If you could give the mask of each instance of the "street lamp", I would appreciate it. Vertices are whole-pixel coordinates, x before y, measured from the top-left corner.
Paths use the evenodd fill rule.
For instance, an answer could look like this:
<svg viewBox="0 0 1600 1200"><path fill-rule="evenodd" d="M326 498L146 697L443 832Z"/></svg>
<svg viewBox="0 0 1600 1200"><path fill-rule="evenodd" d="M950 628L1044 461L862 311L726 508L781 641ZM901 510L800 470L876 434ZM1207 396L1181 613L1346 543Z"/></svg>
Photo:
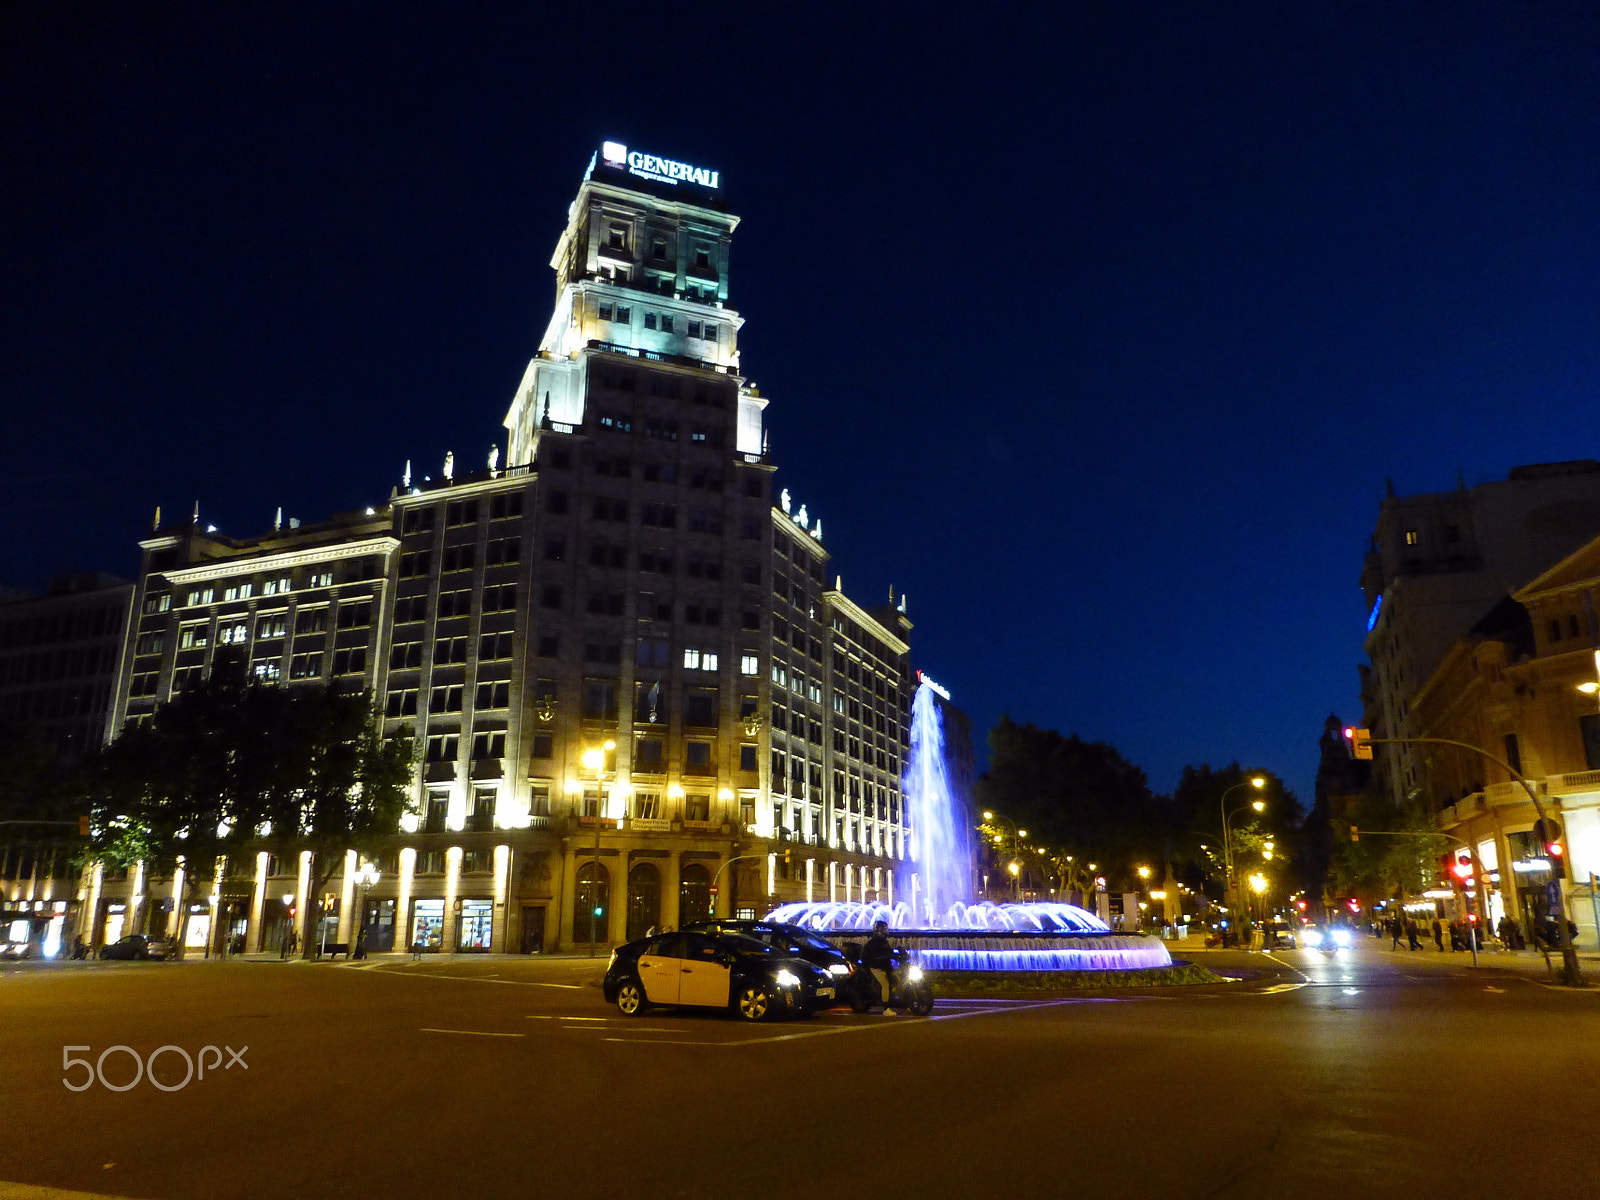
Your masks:
<svg viewBox="0 0 1600 1200"><path fill-rule="evenodd" d="M355 876L355 880L362 888L361 898L360 921L357 932L357 953L351 957L365 958L365 946L364 942L368 919L367 906L367 897L370 889L378 883L382 874L372 862L362 862Z"/></svg>
<svg viewBox="0 0 1600 1200"><path fill-rule="evenodd" d="M594 903L597 881L596 877L601 869L600 862L600 839L601 811L604 805L603 773L606 755L616 749L616 741L607 738L602 747L591 747L582 752L581 761L584 768L594 773L596 784L596 802L593 816L594 828L594 858L591 876L591 886L589 923L591 927L589 957L595 957L597 949L597 920L599 915L598 906Z"/></svg>
<svg viewBox="0 0 1600 1200"><path fill-rule="evenodd" d="M1021 838L1026 836L1026 831L1019 831L1013 820L986 809L982 814L985 824L1001 825L1009 830L1011 843L1011 852L1014 856L1018 851L1018 845ZM984 829L986 839L992 837L994 845L1003 853L1005 842L1004 834ZM1012 871L1013 877L1017 873Z"/></svg>
<svg viewBox="0 0 1600 1200"><path fill-rule="evenodd" d="M1008 864L1008 871L1013 880L1013 900L1018 899L1018 893L1020 869L1020 865L1017 861L1013 861Z"/></svg>
<svg viewBox="0 0 1600 1200"><path fill-rule="evenodd" d="M282 902L285 907L288 918L280 949L280 958L287 958L289 951L291 938L293 933L294 905L296 897L294 893L287 893L282 896Z"/></svg>
<svg viewBox="0 0 1600 1200"><path fill-rule="evenodd" d="M1249 787L1259 790L1263 789L1267 781L1263 775L1255 775L1227 789L1222 793L1220 804L1224 850L1225 882L1225 892L1231 893L1233 889L1233 876L1234 870L1229 823L1232 816L1251 808L1258 813L1265 810L1265 800L1257 799L1230 811L1227 807L1228 797L1234 792Z"/></svg>

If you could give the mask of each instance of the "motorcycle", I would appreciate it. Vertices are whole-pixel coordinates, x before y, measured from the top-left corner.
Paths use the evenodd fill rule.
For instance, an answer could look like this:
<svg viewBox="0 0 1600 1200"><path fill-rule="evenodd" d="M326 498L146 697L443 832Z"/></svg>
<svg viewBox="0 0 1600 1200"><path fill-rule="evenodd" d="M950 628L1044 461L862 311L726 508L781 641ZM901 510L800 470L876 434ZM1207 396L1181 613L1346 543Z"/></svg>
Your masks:
<svg viewBox="0 0 1600 1200"><path fill-rule="evenodd" d="M886 1001L878 982L872 971L861 962L862 946L856 943L846 943L841 950L850 964L850 974L839 981L838 998L858 1014L868 1013L874 1006L883 1006L919 1016L929 1015L933 1011L934 997L931 983L909 951L898 948L891 949L892 964L889 970L890 994Z"/></svg>

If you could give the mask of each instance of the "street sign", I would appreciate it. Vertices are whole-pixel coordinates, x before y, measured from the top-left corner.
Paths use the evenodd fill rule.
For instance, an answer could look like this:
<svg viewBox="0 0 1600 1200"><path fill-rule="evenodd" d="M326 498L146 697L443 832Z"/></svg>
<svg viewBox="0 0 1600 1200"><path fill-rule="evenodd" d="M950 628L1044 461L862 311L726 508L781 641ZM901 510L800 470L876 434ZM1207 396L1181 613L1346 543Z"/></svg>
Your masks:
<svg viewBox="0 0 1600 1200"><path fill-rule="evenodd" d="M715 897L719 894L719 888L716 884L709 887L709 892L710 896Z"/></svg>
<svg viewBox="0 0 1600 1200"><path fill-rule="evenodd" d="M1562 900L1561 886L1559 880L1551 879L1544 887L1547 904L1552 913L1560 908Z"/></svg>

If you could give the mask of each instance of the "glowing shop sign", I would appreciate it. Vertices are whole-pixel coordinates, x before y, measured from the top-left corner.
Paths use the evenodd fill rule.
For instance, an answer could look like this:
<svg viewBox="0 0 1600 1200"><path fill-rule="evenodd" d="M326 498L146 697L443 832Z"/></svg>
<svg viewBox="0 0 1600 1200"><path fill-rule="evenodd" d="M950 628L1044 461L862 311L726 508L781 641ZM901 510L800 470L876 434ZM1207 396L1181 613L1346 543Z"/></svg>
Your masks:
<svg viewBox="0 0 1600 1200"><path fill-rule="evenodd" d="M649 180L675 185L681 182L687 182L711 189L719 189L719 172L678 161L630 150L624 144L607 141L602 145L601 156L608 165L626 169L630 173Z"/></svg>
<svg viewBox="0 0 1600 1200"><path fill-rule="evenodd" d="M947 701L951 699L949 691L919 669L917 675L919 682L926 685L932 691Z"/></svg>
<svg viewBox="0 0 1600 1200"><path fill-rule="evenodd" d="M1381 612L1381 608L1383 601L1383 595L1380 593L1374 602L1370 610L1366 625L1367 632L1372 632L1376 626Z"/></svg>

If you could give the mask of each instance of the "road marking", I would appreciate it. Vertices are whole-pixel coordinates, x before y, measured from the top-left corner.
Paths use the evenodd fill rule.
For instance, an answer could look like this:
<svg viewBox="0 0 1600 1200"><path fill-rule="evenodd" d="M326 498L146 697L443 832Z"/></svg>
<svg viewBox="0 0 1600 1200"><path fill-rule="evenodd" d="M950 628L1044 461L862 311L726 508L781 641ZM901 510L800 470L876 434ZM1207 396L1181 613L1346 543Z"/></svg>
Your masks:
<svg viewBox="0 0 1600 1200"><path fill-rule="evenodd" d="M611 1037L604 1040L611 1042L620 1042L658 1044L665 1044L677 1046L725 1046L733 1043L702 1041L675 1041L664 1039Z"/></svg>
<svg viewBox="0 0 1600 1200"><path fill-rule="evenodd" d="M475 1031L422 1027L421 1032L430 1032L459 1035L511 1038L521 1038L527 1036L523 1033L514 1033Z"/></svg>
<svg viewBox="0 0 1600 1200"><path fill-rule="evenodd" d="M1491 986L1487 986L1483 989L1485 992L1503 994L1507 989Z"/></svg>
<svg viewBox="0 0 1600 1200"><path fill-rule="evenodd" d="M0 1200L124 1200L124 1198L100 1193L91 1193L36 1186L0 1181Z"/></svg>
<svg viewBox="0 0 1600 1200"><path fill-rule="evenodd" d="M469 982L516 986L546 987L568 990L583 990L585 985L576 985L535 981L522 981L492 978L447 975L430 972L413 971L379 965L369 968L370 972L412 979L425 979L458 982Z"/></svg>

